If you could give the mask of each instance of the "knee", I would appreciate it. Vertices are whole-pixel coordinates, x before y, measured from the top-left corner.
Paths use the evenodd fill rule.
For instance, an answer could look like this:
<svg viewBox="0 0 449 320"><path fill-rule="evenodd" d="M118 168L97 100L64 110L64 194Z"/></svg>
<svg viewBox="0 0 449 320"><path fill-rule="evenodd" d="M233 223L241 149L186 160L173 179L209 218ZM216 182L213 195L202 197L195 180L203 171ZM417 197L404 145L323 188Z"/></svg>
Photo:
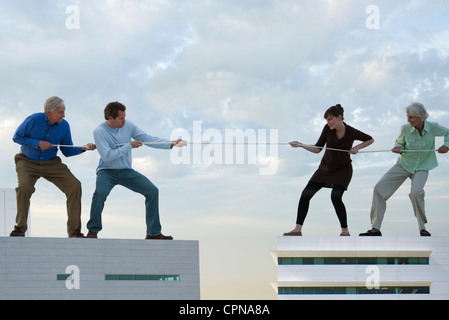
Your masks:
<svg viewBox="0 0 449 320"><path fill-rule="evenodd" d="M337 194L333 193L331 195L331 200L333 203L337 202L341 202L342 200L342 195Z"/></svg>
<svg viewBox="0 0 449 320"><path fill-rule="evenodd" d="M306 188L307 189L304 189L301 195L301 199L304 200L309 200L313 197L315 193Z"/></svg>
<svg viewBox="0 0 449 320"><path fill-rule="evenodd" d="M74 190L81 190L82 186L81 188L81 182L77 179L76 179L72 182L72 186Z"/></svg>
<svg viewBox="0 0 449 320"><path fill-rule="evenodd" d="M98 189L94 192L93 196L93 200L101 200L105 201L109 194L110 193L103 191L105 190Z"/></svg>
<svg viewBox="0 0 449 320"><path fill-rule="evenodd" d="M81 186L81 182L77 179L76 178L71 180L68 188L65 188L64 193L68 196L81 193L82 188Z"/></svg>
<svg viewBox="0 0 449 320"><path fill-rule="evenodd" d="M332 192L331 195L331 201L334 203L341 203L342 201L343 193L341 192Z"/></svg>
<svg viewBox="0 0 449 320"><path fill-rule="evenodd" d="M158 197L159 195L159 190L156 186L152 185L149 185L146 190L144 195L147 197Z"/></svg>
<svg viewBox="0 0 449 320"><path fill-rule="evenodd" d="M377 199L381 199L386 201L390 196L386 194L385 190L379 183L374 187L373 192L373 197Z"/></svg>
<svg viewBox="0 0 449 320"><path fill-rule="evenodd" d="M381 193L381 188L379 183L377 184L376 184L373 190L373 193L376 195L380 195Z"/></svg>
<svg viewBox="0 0 449 320"><path fill-rule="evenodd" d="M110 192L110 190L106 188L98 187L98 185L96 189L94 192L93 196L93 200L97 200L100 199L104 201L108 196Z"/></svg>
<svg viewBox="0 0 449 320"><path fill-rule="evenodd" d="M424 190L413 190L409 193L409 197L413 202L414 200L423 199L425 195L425 194Z"/></svg>
<svg viewBox="0 0 449 320"><path fill-rule="evenodd" d="M31 196L35 191L35 190L34 186L25 184L21 184L15 189L18 196L23 195Z"/></svg>

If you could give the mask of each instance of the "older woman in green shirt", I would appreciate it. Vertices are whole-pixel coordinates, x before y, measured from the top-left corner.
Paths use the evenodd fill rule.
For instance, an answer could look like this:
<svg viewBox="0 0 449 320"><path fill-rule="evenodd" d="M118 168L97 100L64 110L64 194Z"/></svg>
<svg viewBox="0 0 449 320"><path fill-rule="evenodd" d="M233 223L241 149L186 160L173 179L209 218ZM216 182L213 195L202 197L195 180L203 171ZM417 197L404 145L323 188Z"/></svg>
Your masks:
<svg viewBox="0 0 449 320"><path fill-rule="evenodd" d="M438 166L438 164L435 152L425 150L435 150L435 136L444 136L444 145L435 151L446 154L449 150L449 129L432 122L426 120L429 116L424 106L419 103L414 103L406 108L408 124L401 127L401 133L392 152L400 154L397 164L388 171L377 184L374 189L373 196L373 201L370 215L371 219L372 229L360 234L360 236L382 236L380 229L386 208L386 202L397 190L404 182L407 178L411 178L411 191L409 195L413 208L415 216L417 219L421 236L430 236L430 234L425 228L425 223L427 223L427 219L425 214L424 187L427 181L429 171Z"/></svg>

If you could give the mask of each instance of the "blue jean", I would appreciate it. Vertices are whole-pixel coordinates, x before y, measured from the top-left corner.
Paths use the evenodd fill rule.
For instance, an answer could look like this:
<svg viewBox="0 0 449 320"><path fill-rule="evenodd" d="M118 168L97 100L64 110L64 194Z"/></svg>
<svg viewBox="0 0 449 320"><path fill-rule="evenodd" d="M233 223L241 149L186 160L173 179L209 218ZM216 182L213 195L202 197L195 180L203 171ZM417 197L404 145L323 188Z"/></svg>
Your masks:
<svg viewBox="0 0 449 320"><path fill-rule="evenodd" d="M96 189L93 195L91 204L90 219L87 225L88 230L97 233L102 230L102 221L101 216L106 199L113 188L117 185L121 185L135 192L142 194L145 198L145 199L147 234L152 236L161 234L161 226L159 216L158 195L159 189L147 178L133 169L105 170L106 169L98 171L97 175L96 184Z"/></svg>

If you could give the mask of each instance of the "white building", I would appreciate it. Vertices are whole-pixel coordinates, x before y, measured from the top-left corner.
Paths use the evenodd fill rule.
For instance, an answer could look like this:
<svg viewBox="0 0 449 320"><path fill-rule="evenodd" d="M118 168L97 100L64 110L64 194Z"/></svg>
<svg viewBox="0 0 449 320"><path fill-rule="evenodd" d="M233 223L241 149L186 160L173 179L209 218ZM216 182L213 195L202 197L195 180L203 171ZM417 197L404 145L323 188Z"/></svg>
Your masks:
<svg viewBox="0 0 449 320"><path fill-rule="evenodd" d="M399 300L420 299L449 299L449 237L353 237L279 237L277 250L270 252L277 265L277 281L272 283L278 294L278 300L346 299L383 299Z"/></svg>
<svg viewBox="0 0 449 320"><path fill-rule="evenodd" d="M95 300L140 300L200 300L199 241L178 241L110 239L30 238L30 214L28 218L28 229L25 237L9 237L9 233L14 229L16 214L16 197L14 189L0 189L0 300L62 300L66 299Z"/></svg>
<svg viewBox="0 0 449 320"><path fill-rule="evenodd" d="M35 238L0 237L0 300L117 300L200 300L199 241L179 241L111 239Z"/></svg>
<svg viewBox="0 0 449 320"><path fill-rule="evenodd" d="M10 232L14 229L17 210L16 194L15 189L10 189L0 188L0 236L9 236ZM28 220L28 229L25 234L26 236L30 236L31 232L30 215L29 213Z"/></svg>

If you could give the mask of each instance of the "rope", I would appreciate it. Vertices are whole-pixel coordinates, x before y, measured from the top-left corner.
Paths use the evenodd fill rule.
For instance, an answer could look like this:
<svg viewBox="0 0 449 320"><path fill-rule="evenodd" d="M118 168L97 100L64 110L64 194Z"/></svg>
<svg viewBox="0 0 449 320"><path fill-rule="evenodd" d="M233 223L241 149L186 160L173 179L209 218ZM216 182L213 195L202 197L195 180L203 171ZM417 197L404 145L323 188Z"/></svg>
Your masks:
<svg viewBox="0 0 449 320"><path fill-rule="evenodd" d="M350 150L338 149L336 148L322 147L311 145L300 144L299 148L300 147L307 147L339 152L345 152L349 154ZM283 142L277 143L267 142L263 143L257 142L251 143L253 142L246 142L240 143L236 142L231 144L236 145L257 145L261 144L272 145L289 145L290 143ZM218 142L193 142L187 144L191 145L223 145L228 143ZM357 153L381 153L392 152L390 148L389 150L374 150L360 151ZM143 145L163 145L172 144L171 140L170 142L143 142ZM402 150L401 153L406 152L406 153L429 152L435 152L438 150ZM77 148L81 148L86 146L59 145L53 145L56 147ZM112 147L124 146L129 143L123 143L121 144L116 144L110 146Z"/></svg>
<svg viewBox="0 0 449 320"><path fill-rule="evenodd" d="M82 146L65 145L64 145L55 145L52 147L58 147L73 148L81 148L86 147L86 145Z"/></svg>
<svg viewBox="0 0 449 320"><path fill-rule="evenodd" d="M350 150L339 149L326 147L321 147L313 145L309 145L301 144L300 147L308 147L326 150L333 151L350 153ZM290 145L290 143L284 142L277 143L267 142L263 143L255 142L254 143L250 142L238 143L231 143L237 145L256 145L260 144L273 145ZM219 142L193 142L188 144L191 145L222 145L227 143ZM375 153L392 152L390 148L389 150L376 150L360 151L357 153ZM170 144L173 142L143 142L144 145L163 145ZM403 150L401 152L435 152L438 150ZM122 146L128 143L124 143L122 144L116 144L110 146Z"/></svg>
<svg viewBox="0 0 449 320"><path fill-rule="evenodd" d="M334 148L322 147L311 145L307 145L301 144L300 147L305 147L303 146L314 148L326 150L342 152L346 152L349 153L350 151L351 150L336 149ZM360 151L357 153L375 153L392 152L391 149L389 150L374 150ZM402 150L401 153L404 152L411 152L409 153L416 152L435 152L438 150Z"/></svg>
<svg viewBox="0 0 449 320"><path fill-rule="evenodd" d="M237 145L257 145L261 144L274 145L289 145L289 143L278 143L264 142L266 143L254 142L255 143L249 142L239 143L235 142L237 143L232 143L230 144ZM229 143L217 142L191 142L193 143L188 143L188 145L222 145L227 144ZM144 145L161 145L172 144L172 142L143 142ZM112 147L119 146L123 146L129 143L122 143L124 144L119 144L109 145Z"/></svg>

